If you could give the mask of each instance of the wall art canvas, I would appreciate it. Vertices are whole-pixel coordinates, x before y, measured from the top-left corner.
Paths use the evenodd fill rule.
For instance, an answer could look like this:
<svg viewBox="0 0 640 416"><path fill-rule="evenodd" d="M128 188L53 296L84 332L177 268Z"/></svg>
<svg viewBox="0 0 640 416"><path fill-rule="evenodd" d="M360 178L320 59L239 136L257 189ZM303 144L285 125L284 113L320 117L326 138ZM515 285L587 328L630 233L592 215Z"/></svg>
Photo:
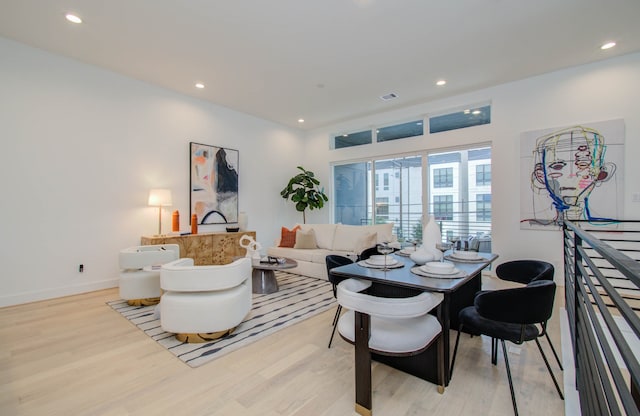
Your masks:
<svg viewBox="0 0 640 416"><path fill-rule="evenodd" d="M561 226L562 220L615 221L623 218L624 151L625 133L624 120L614 120L526 132L521 135L520 160L520 221L521 229L537 229L556 230Z"/></svg>
<svg viewBox="0 0 640 416"><path fill-rule="evenodd" d="M215 224L238 223L238 193L239 151L237 150L190 142L190 204L191 214L197 214L198 224Z"/></svg>

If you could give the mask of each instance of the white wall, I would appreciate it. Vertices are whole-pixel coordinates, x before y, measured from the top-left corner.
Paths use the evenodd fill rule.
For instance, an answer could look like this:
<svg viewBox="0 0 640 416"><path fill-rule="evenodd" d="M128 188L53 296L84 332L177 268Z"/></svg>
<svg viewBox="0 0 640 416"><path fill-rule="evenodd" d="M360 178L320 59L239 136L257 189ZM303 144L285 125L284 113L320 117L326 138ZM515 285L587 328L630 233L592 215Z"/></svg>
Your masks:
<svg viewBox="0 0 640 416"><path fill-rule="evenodd" d="M0 132L2 139L0 158L2 233L0 256L0 306L8 305L117 286L117 254L119 249L139 244L140 236L157 233L157 208L147 206L148 190L155 187L166 187L172 189L174 206L165 210L163 230L170 230L171 211L180 210L182 227L188 229L189 203L189 140L236 149L240 151L240 210L248 212L249 228L257 231L258 238L266 247L279 235L279 225L299 220L296 211L278 195L293 173L303 155L301 132L154 86L4 39L0 37ZM84 273L77 272L80 263L85 267Z"/></svg>
<svg viewBox="0 0 640 416"><path fill-rule="evenodd" d="M493 248L501 256L498 262L523 257L543 258L561 266L561 241L558 233L519 230L519 193L518 162L520 133L536 129L619 118L626 120L625 217L640 220L640 204L631 202L631 195L640 191L640 166L635 159L640 153L640 120L635 105L640 93L640 53L557 72L472 93L359 119L304 134L289 128L121 76L114 73L0 38L0 132L2 136L0 159L3 228L0 255L0 306L62 296L117 285L117 250L138 244L140 237L157 231L157 209L146 205L149 188L167 187L173 190L174 206L165 211L164 229L170 227L170 211L179 209L183 227L187 227L189 170L188 144L191 140L240 150L240 210L249 213L249 228L258 231L258 239L267 247L279 234L279 227L301 221L301 216L278 194L300 164L315 172L331 195L330 162L490 142L493 146ZM492 124L419 138L329 151L330 134L488 100L492 101ZM327 222L331 220L330 209L308 212L307 222ZM77 271L80 262L86 266L84 274Z"/></svg>
<svg viewBox="0 0 640 416"><path fill-rule="evenodd" d="M364 157L403 153L426 149L443 149L479 143L492 142L492 180L493 250L500 255L498 262L521 258L539 258L553 262L562 277L562 240L559 232L519 230L519 154L520 134L527 131L620 118L624 119L626 127L625 200L624 212L626 219L640 220L640 203L632 203L632 194L640 192L640 165L637 161L640 151L640 116L637 105L640 95L640 54L633 54L592 64L555 72L447 99L426 103L408 108L362 118L316 130L309 134L306 153L315 155L313 159L308 159L307 168L315 171L323 182L330 186L331 180L329 162L352 160ZM492 123L487 125L430 135L423 137L334 150L329 149L329 139L332 134L356 130L393 121L403 121L411 117L457 108L490 100L492 107ZM330 221L330 211L322 211L318 221Z"/></svg>

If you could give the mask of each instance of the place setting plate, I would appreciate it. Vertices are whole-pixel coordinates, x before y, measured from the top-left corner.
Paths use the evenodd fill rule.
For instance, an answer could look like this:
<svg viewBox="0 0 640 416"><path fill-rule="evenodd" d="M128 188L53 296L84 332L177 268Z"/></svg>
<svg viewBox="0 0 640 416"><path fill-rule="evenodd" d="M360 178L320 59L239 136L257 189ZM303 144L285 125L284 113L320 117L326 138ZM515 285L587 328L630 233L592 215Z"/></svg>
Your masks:
<svg viewBox="0 0 640 416"><path fill-rule="evenodd" d="M470 251L457 251L452 253L445 256L445 259L456 262L461 262L474 263L483 262L487 260L476 252Z"/></svg>
<svg viewBox="0 0 640 416"><path fill-rule="evenodd" d="M379 269L384 269L385 265L384 256L380 255L373 255L368 259L359 261L357 264L361 266L370 268ZM404 266L404 263L390 256L387 256L386 263L386 268L400 268Z"/></svg>
<svg viewBox="0 0 640 416"><path fill-rule="evenodd" d="M453 264L446 262L430 262L420 266L416 266L411 269L411 272L418 275L431 278L452 279L461 278L466 276L466 272L457 269Z"/></svg>
<svg viewBox="0 0 640 416"><path fill-rule="evenodd" d="M394 253L400 256L406 257L410 257L410 255L417 251L418 248L416 247L406 247Z"/></svg>

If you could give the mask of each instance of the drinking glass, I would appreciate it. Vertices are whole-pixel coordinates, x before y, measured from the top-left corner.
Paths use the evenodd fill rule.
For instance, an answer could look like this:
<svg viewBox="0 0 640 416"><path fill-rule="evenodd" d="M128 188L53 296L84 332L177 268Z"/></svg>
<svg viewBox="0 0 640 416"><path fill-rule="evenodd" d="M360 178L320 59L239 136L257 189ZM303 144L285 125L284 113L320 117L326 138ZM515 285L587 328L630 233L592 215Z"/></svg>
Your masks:
<svg viewBox="0 0 640 416"><path fill-rule="evenodd" d="M444 253L452 247L452 244L447 242L438 242L440 243L436 243L436 248L442 252L443 254L442 259L441 257L441 262L444 262Z"/></svg>
<svg viewBox="0 0 640 416"><path fill-rule="evenodd" d="M395 250L390 246L387 244L389 243L381 243L377 245L377 251L384 256L384 266L383 271L388 271L387 264L387 255L393 252Z"/></svg>
<svg viewBox="0 0 640 416"><path fill-rule="evenodd" d="M452 245L452 255L455 254L456 250L456 246L461 237L458 236L453 236L449 238L449 241Z"/></svg>

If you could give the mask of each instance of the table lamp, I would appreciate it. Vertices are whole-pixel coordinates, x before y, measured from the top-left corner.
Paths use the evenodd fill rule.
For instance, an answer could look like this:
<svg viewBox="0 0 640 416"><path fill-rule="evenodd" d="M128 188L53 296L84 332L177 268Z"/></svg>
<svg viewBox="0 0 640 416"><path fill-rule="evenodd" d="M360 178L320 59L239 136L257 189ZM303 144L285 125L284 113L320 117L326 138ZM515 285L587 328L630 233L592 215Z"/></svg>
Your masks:
<svg viewBox="0 0 640 416"><path fill-rule="evenodd" d="M172 202L171 191L168 189L151 189L149 193L148 206L159 206L158 235L162 235L161 231L162 221L162 206L171 206Z"/></svg>

